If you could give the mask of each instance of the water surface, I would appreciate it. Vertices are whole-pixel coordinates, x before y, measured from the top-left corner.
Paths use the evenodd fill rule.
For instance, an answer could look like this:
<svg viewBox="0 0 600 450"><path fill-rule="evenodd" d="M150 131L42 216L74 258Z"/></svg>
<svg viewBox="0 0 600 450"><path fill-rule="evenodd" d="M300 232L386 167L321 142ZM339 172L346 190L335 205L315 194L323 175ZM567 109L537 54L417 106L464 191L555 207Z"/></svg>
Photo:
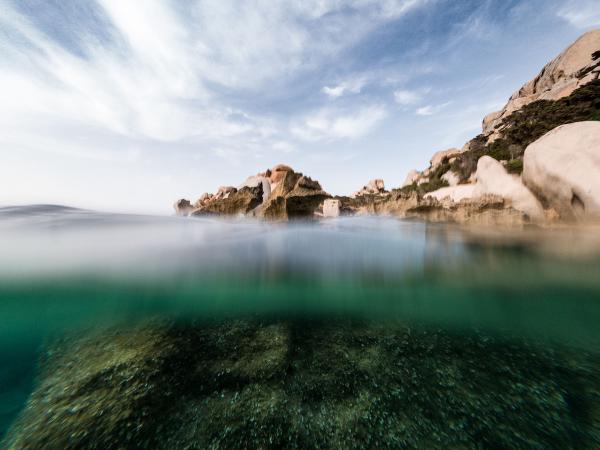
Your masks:
<svg viewBox="0 0 600 450"><path fill-rule="evenodd" d="M4 433L23 407L35 383L37 361L54 339L96 327L132 328L159 317L183 323L200 320L207 324L246 318L290 323L300 321L366 320L383 326L393 320L421 330L434 329L460 336L480 332L493 339L524 340L544 349L567 349L573 356L598 355L600 346L600 235L595 228L567 228L547 231L536 228L494 230L371 217L280 224L240 220L200 219L107 214L53 206L37 206L0 208L0 416L0 434ZM594 385L597 374L592 368L589 382Z"/></svg>

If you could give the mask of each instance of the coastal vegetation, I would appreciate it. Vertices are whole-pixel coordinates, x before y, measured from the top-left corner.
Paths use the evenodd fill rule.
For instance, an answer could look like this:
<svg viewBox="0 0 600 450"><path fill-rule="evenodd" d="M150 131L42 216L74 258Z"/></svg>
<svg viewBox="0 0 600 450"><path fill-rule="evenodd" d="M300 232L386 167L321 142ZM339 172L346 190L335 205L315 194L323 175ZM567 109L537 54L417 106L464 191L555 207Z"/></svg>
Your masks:
<svg viewBox="0 0 600 450"><path fill-rule="evenodd" d="M427 182L419 184L415 182L399 190L406 192L414 192L424 194L449 185L442 177L450 170L457 174L462 183L467 182L476 169L478 160L486 154L499 161L504 161L507 172L519 175L523 169L523 155L527 146L534 142L548 132L561 125L584 121L600 121L600 80L596 80L575 90L570 96L557 100L539 100L526 105L503 119L496 129L500 136L493 141L481 134L470 141L467 150L455 158L451 164L447 157L433 170L429 173Z"/></svg>

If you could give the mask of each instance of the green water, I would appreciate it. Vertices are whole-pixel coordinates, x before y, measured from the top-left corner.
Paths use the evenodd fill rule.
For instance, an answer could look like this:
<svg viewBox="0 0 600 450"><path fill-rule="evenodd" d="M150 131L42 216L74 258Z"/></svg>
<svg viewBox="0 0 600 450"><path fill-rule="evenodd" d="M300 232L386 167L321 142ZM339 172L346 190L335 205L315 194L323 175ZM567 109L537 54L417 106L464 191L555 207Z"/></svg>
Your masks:
<svg viewBox="0 0 600 450"><path fill-rule="evenodd" d="M319 222L279 224L112 215L44 206L0 209L0 399L0 433L5 433L17 418L5 445L56 448L384 448L598 448L600 433L600 234L595 228L486 230L401 221L390 218L353 218Z"/></svg>

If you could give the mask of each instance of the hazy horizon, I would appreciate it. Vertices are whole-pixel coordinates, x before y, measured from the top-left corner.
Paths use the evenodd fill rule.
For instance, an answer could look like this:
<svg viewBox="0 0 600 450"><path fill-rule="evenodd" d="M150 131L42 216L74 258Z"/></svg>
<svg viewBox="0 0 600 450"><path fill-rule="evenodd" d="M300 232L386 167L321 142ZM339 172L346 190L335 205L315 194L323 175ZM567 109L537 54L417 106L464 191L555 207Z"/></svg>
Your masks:
<svg viewBox="0 0 600 450"><path fill-rule="evenodd" d="M2 99L0 129L0 205L48 203L104 210L170 214L173 200L183 197L193 200L224 185L239 185L246 177L283 162L321 182L324 189L334 194L349 194L373 178L383 178L388 187L400 186L410 168L423 169L434 151L460 146L480 132L482 117L504 105L509 96L584 32L600 25L600 3L592 0L550 1L349 0L315 0L300 2L258 1L249 2L149 0L142 4L115 0L77 1L0 0L0 93Z"/></svg>

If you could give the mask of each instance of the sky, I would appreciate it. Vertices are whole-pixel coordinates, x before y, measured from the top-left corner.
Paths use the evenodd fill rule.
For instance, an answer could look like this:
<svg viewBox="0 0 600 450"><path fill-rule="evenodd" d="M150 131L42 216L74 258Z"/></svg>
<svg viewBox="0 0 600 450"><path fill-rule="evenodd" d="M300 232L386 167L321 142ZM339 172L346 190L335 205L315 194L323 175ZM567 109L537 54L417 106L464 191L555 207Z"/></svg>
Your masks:
<svg viewBox="0 0 600 450"><path fill-rule="evenodd" d="M215 192L220 185L240 185L247 177L283 162L321 182L324 189L333 194L350 194L374 178L383 178L389 188L401 185L410 169L425 169L433 152L460 146L480 132L483 116L502 107L510 95L585 31L600 26L600 2L593 0L180 0L0 0L0 205L50 203L110 211L170 214L177 198L197 199L204 192Z"/></svg>

